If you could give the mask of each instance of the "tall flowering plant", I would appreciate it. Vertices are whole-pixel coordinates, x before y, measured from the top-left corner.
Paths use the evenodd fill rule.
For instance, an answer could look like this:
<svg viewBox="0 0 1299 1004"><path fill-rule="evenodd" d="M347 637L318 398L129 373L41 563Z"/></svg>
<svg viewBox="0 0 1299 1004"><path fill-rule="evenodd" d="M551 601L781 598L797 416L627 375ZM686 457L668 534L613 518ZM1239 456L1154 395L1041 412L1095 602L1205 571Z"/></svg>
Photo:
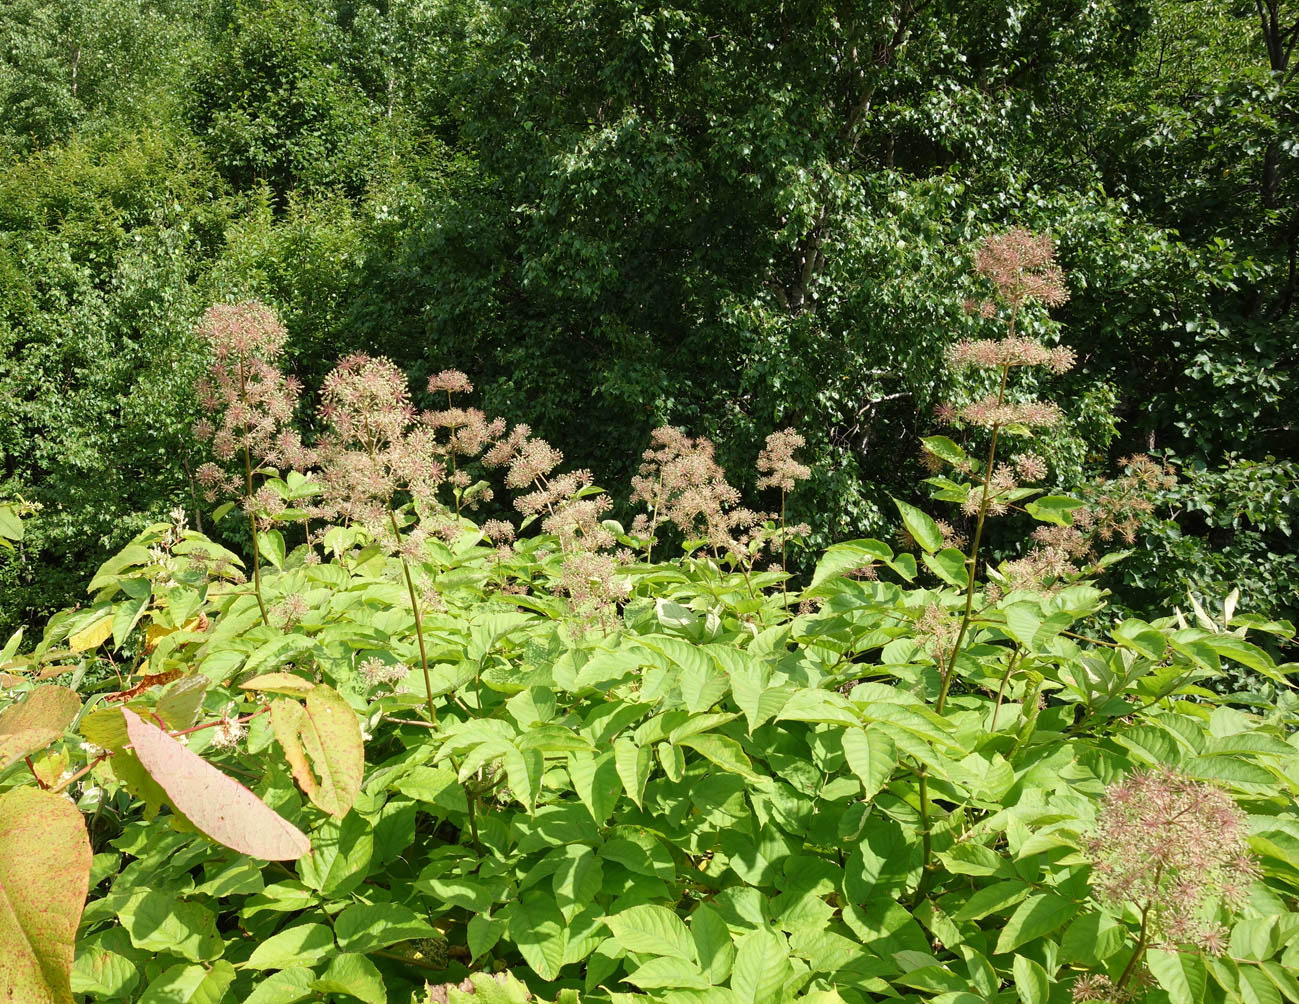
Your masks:
<svg viewBox="0 0 1299 1004"><path fill-rule="evenodd" d="M274 514L285 508L282 498L266 484L256 488L255 476L265 467L308 467L312 458L291 424L302 389L299 382L283 373L276 363L282 354L288 333L273 310L257 301L213 305L204 313L197 330L209 346L213 357L207 374L196 387L199 402L209 415L193 428L197 440L209 442L216 461L203 463L195 474L209 502L223 495L238 497L248 518L252 537L254 590L264 623L270 623L261 585L258 531L267 529Z"/></svg>

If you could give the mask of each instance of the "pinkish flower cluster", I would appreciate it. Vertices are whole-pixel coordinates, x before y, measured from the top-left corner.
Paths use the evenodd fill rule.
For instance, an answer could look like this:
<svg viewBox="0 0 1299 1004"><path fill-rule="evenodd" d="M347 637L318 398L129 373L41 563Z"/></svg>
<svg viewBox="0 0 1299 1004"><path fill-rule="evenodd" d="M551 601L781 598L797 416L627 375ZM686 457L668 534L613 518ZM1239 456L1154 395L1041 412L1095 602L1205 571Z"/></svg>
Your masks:
<svg viewBox="0 0 1299 1004"><path fill-rule="evenodd" d="M983 241L975 257L975 270L995 284L1002 299L1015 307L1032 299L1049 307L1063 305L1069 297L1063 273L1054 260L1054 243L1049 236L1033 234L1022 228L1015 228L1001 235L990 236Z"/></svg>
<svg viewBox="0 0 1299 1004"><path fill-rule="evenodd" d="M1092 883L1097 899L1116 910L1133 904L1143 917L1151 941L1172 948L1189 944L1215 955L1226 948L1227 932L1216 918L1218 908L1239 909L1259 872L1247 852L1246 816L1227 794L1214 786L1181 776L1168 768L1135 772L1108 789L1102 803L1095 836L1088 845L1095 862Z"/></svg>
<svg viewBox="0 0 1299 1004"><path fill-rule="evenodd" d="M443 392L449 395L457 393L470 393L473 389L473 385L467 375L461 371L447 369L429 378L427 388L429 393L436 393Z"/></svg>
<svg viewBox="0 0 1299 1004"><path fill-rule="evenodd" d="M728 550L735 542L733 531L745 529L758 521L748 510L736 509L742 496L727 482L724 471L716 461L714 444L703 436L693 440L677 429L665 426L652 431L653 447L644 451L639 473L632 478L632 502L644 502L650 513L637 516L634 531L652 538L658 526L672 523L685 539L702 538L715 550Z"/></svg>
<svg viewBox="0 0 1299 1004"><path fill-rule="evenodd" d="M590 470L555 472L564 455L543 440L533 436L528 425L517 425L483 456L486 466L507 467L506 485L516 490L533 489L515 499L515 508L525 516L541 516L543 530L557 536L563 556L560 585L576 609L584 615L587 622L598 620L604 625L606 612L626 595L628 582L617 574L620 565L630 560L630 553L609 554L617 539L602 523L613 503L606 493L591 493L595 481Z"/></svg>
<svg viewBox="0 0 1299 1004"><path fill-rule="evenodd" d="M1031 427L1051 427L1059 424L1063 416L1060 408L1052 402L1036 401L1011 402L1002 400L996 395L990 395L956 409L954 418L963 423L990 429L1016 425Z"/></svg>
<svg viewBox="0 0 1299 1004"><path fill-rule="evenodd" d="M322 384L320 414L327 426L319 446L320 465L315 477L322 490L319 515L363 524L373 536L396 548L400 542L392 539L390 503L398 490L417 482L433 493L443 474L439 463L429 454L414 448L408 435L414 415L405 376L389 359L357 354L343 358Z"/></svg>
<svg viewBox="0 0 1299 1004"><path fill-rule="evenodd" d="M1066 346L1047 347L1034 340L1020 336L1010 336L998 339L962 340L948 350L949 363L956 369L971 367L994 369L1033 366L1045 366L1054 373L1061 374L1073 369L1076 359L1074 351Z"/></svg>
<svg viewBox="0 0 1299 1004"><path fill-rule="evenodd" d="M196 330L210 345L214 359L207 375L196 384L198 400L210 417L197 423L193 431L197 440L209 442L218 463L202 463L195 476L209 502L222 495L254 496L248 471L264 467L303 467L311 457L290 424L302 389L298 381L284 375L273 362L283 351L286 333L272 310L261 303L214 304L204 315ZM229 470L225 465L241 457L247 463L242 474Z"/></svg>
<svg viewBox="0 0 1299 1004"><path fill-rule="evenodd" d="M937 664L942 666L950 659L954 643L960 629L960 619L938 603L929 603L915 620L916 640L934 659Z"/></svg>
<svg viewBox="0 0 1299 1004"><path fill-rule="evenodd" d="M197 327L197 333L209 343L218 361L232 363L253 358L272 360L281 354L287 338L287 332L273 309L255 300L211 305L204 314Z"/></svg>
<svg viewBox="0 0 1299 1004"><path fill-rule="evenodd" d="M795 458L795 452L805 445L805 438L791 428L768 435L764 449L759 454L756 465L760 477L757 484L759 489L770 487L779 488L782 493L791 492L798 482L806 480L812 475L810 469Z"/></svg>
<svg viewBox="0 0 1299 1004"><path fill-rule="evenodd" d="M1134 543L1141 523L1155 511L1155 496L1173 487L1177 481L1174 469L1143 454L1137 454L1121 459L1122 475L1114 479L1100 478L1083 493L1088 505L1074 513L1075 524L1087 530L1095 537L1107 542L1117 538L1128 544Z"/></svg>

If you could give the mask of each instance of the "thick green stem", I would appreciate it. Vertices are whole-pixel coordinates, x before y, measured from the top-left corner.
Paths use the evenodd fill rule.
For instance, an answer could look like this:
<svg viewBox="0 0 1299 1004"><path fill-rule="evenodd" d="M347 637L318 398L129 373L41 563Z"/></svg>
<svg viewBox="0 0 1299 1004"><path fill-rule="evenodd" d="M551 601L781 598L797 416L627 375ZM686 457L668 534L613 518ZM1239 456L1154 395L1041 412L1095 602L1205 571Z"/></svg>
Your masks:
<svg viewBox="0 0 1299 1004"><path fill-rule="evenodd" d="M936 705L936 711L941 714L955 673L956 662L972 618L978 558L988 507L991 481L1000 431L1000 425L994 425L992 436L984 473L979 510L970 553L966 563L968 578L962 619L945 668ZM999 406L1004 403L1009 370L1009 366L1003 366L998 401ZM1012 314L1010 330L1014 331L1014 318Z"/></svg>
<svg viewBox="0 0 1299 1004"><path fill-rule="evenodd" d="M252 540L252 557L254 590L263 623L269 627L269 619L262 592L260 570L260 558L256 517L251 508L251 502L253 495L253 476L250 452L248 444L249 428L244 422L243 452L245 471L246 497L250 500L250 510L248 515ZM241 362L239 370L240 380L240 397L246 400L246 387L244 370Z"/></svg>
<svg viewBox="0 0 1299 1004"><path fill-rule="evenodd" d="M422 632L422 619L418 599L410 569L405 557L400 557L401 562L412 610L421 662L421 666L426 692L427 705L431 723L436 724L437 719L425 644ZM394 510L389 506L390 521L396 541L400 544L400 533Z"/></svg>
<svg viewBox="0 0 1299 1004"><path fill-rule="evenodd" d="M1148 903L1142 912L1140 931L1137 945L1132 955L1114 987L1114 993L1115 999L1122 999L1120 995L1134 973L1137 965L1144 953L1147 944L1148 932L1147 923L1150 906Z"/></svg>

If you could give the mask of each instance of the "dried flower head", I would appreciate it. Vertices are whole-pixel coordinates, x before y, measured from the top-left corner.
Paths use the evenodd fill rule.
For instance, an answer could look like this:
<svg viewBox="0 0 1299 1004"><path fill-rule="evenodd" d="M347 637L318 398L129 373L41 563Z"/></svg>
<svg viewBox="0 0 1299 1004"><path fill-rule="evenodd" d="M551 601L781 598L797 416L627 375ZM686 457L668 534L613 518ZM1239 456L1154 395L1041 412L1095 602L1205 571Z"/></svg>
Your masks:
<svg viewBox="0 0 1299 1004"><path fill-rule="evenodd" d="M1099 901L1118 910L1133 903L1141 912L1155 941L1170 947L1193 945L1211 953L1223 949L1223 932L1215 917L1219 906L1237 910L1244 903L1258 872L1247 851L1246 815L1225 792L1209 784L1189 779L1167 768L1135 772L1108 789L1102 803L1095 835L1088 847L1094 859L1093 888Z"/></svg>

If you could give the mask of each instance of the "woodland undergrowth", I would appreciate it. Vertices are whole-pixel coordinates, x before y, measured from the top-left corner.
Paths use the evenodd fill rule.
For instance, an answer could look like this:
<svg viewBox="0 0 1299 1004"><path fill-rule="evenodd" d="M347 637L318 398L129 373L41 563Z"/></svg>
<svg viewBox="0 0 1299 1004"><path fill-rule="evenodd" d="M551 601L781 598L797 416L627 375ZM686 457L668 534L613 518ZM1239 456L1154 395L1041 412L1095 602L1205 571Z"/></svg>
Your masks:
<svg viewBox="0 0 1299 1004"><path fill-rule="evenodd" d="M248 1002L664 1001L673 1004L1080 1002L1299 1003L1299 745L1291 673L1273 654L1294 628L1239 612L1235 593L1213 617L1198 606L1123 619L1107 611L1104 572L1136 537L1174 473L1144 456L1077 495L1051 494L1051 470L1033 446L1063 420L1060 406L1033 394L1075 363L1073 350L1023 336L1023 319L1068 297L1049 239L1018 230L986 239L974 259L988 298L966 306L988 321L990 337L960 342L949 353L966 395L940 410L946 433L925 438L928 502L897 500L899 539L840 541L821 552L806 580L785 572L807 529L787 522L788 500L810 473L797 430L773 432L755 463L768 508L748 508L705 440L673 427L656 430L631 488L640 513L628 526L610 519L610 496L545 441L474 408L470 378L455 370L432 376L417 406L405 375L387 359L352 354L330 372L302 429L303 388L282 369L287 334L272 310L252 302L213 305L198 326L212 356L199 394L212 418L194 430L212 456L195 474L196 494L213 506L147 528L94 576L86 603L55 615L29 652L16 634L0 654L0 988L20 1002ZM989 559L986 532L993 519L1028 528L1017 557ZM1217 680L1242 668L1269 691L1227 694ZM4 509L0 533L15 539L29 513Z"/></svg>

